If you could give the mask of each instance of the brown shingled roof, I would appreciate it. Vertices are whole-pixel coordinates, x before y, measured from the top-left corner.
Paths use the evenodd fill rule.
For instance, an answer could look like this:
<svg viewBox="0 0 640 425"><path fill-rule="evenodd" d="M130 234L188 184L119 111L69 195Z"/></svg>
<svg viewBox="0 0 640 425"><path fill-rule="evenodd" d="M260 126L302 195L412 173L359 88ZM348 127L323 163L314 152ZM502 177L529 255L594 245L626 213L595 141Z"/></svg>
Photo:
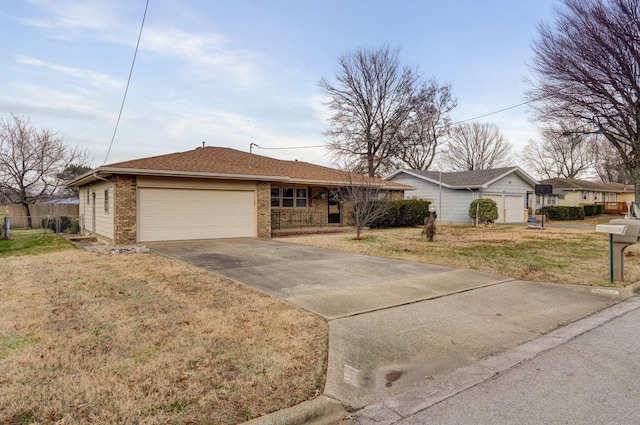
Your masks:
<svg viewBox="0 0 640 425"><path fill-rule="evenodd" d="M109 164L99 168L96 172L126 174L171 174L175 173L199 175L205 177L209 174L217 176L228 175L237 178L241 176L247 179L255 176L257 180L275 180L305 183L313 182L336 183L353 183L360 184L365 182L384 186L388 188L409 189L410 187L402 184L351 174L344 171L300 161L292 161L280 160L229 148L215 147L205 147L187 151Z"/></svg>
<svg viewBox="0 0 640 425"><path fill-rule="evenodd" d="M618 183L609 183L595 182L583 180L567 178L554 178L540 181L541 184L549 184L553 186L554 190L583 190L607 192L632 192L635 188L631 185L626 185Z"/></svg>

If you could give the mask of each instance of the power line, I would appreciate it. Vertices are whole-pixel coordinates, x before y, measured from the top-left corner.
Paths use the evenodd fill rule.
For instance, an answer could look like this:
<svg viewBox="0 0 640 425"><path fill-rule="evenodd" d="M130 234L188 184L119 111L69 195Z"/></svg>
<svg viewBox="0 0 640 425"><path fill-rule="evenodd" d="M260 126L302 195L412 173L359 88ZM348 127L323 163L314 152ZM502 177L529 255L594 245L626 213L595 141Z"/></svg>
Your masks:
<svg viewBox="0 0 640 425"><path fill-rule="evenodd" d="M539 99L532 99L527 101L514 105L498 110L490 112L485 114L462 120L452 123L451 126L475 120L503 112L523 106L531 103ZM319 148L326 148L328 145L314 145L310 146L288 147L263 147L256 144L253 144L254 147L265 150L289 150L296 149Z"/></svg>
<svg viewBox="0 0 640 425"><path fill-rule="evenodd" d="M472 121L489 116L520 107L528 104L533 102L538 99L533 99L528 101L515 105L495 111L478 116L462 120L451 124L451 125L455 125L467 122Z"/></svg>
<svg viewBox="0 0 640 425"><path fill-rule="evenodd" d="M298 149L319 148L323 148L328 146L326 145L316 145L310 146L290 147L262 147L255 144L252 145L260 149L269 150L281 150Z"/></svg>
<svg viewBox="0 0 640 425"><path fill-rule="evenodd" d="M138 51L142 33L144 26L149 3L149 0L146 0L146 3L141 25L134 53L126 86L123 98L114 130L108 150L104 160L103 165L106 164L108 158L113 145L119 124L121 118L127 95L130 84L135 63Z"/></svg>

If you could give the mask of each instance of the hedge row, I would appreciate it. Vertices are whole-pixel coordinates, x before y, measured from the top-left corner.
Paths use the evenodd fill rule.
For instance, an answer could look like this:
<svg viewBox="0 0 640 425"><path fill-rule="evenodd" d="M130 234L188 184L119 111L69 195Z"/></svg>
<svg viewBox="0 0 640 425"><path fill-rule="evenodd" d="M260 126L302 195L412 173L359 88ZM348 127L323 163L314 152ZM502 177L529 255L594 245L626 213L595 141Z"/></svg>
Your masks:
<svg viewBox="0 0 640 425"><path fill-rule="evenodd" d="M583 205L585 216L593 216L601 214L604 214L605 210L605 205L603 204L598 204L594 205Z"/></svg>
<svg viewBox="0 0 640 425"><path fill-rule="evenodd" d="M423 200L400 200L396 201L387 201L388 207L384 216L369 224L369 227L374 228L408 227L422 225L425 219L429 214L429 208L430 202Z"/></svg>
<svg viewBox="0 0 640 425"><path fill-rule="evenodd" d="M585 218L585 210L582 206L578 207L562 206L547 206L545 208L548 219L553 220L581 220Z"/></svg>

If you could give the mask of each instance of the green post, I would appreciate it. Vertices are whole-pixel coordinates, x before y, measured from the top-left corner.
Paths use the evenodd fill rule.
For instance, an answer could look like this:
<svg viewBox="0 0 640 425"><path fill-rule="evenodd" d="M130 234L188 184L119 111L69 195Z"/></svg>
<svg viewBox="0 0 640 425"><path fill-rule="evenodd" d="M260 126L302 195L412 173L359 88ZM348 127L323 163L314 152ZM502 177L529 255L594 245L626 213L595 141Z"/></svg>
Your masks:
<svg viewBox="0 0 640 425"><path fill-rule="evenodd" d="M609 234L610 255L610 282L613 283L614 281L614 269L613 248L613 234Z"/></svg>

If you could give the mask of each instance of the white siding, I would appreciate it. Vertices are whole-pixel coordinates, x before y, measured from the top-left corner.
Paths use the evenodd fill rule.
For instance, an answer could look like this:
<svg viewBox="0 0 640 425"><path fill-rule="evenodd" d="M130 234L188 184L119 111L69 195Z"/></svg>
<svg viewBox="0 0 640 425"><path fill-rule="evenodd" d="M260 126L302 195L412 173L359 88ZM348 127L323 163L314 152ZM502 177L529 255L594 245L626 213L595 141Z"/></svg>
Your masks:
<svg viewBox="0 0 640 425"><path fill-rule="evenodd" d="M492 183L488 188L479 190L457 189L449 189L443 186L441 192L438 184L403 173L396 175L388 180L416 187L416 190L405 192L405 199L416 198L433 200L438 212L438 218L444 222L459 223L469 223L473 222L469 216L469 205L475 199L481 198L485 195L496 195L507 197L506 204L510 206L506 217L509 221L518 222L526 221L524 209L525 210L526 192L533 192L534 188L521 178L514 172ZM504 223L504 206L501 218ZM514 207L520 204L520 208Z"/></svg>
<svg viewBox="0 0 640 425"><path fill-rule="evenodd" d="M513 194L522 195L527 192L533 192L534 188L523 180L515 173L512 173L493 183L486 189L481 190L484 193L490 193Z"/></svg>
<svg viewBox="0 0 640 425"><path fill-rule="evenodd" d="M454 190L443 187L441 191L439 185L403 173L393 177L390 181L406 184L417 188L414 190L405 192L405 199L415 198L432 200L437 209L438 217L442 222L461 223L472 223L468 215L469 207L471 202L479 197L478 191L460 190Z"/></svg>
<svg viewBox="0 0 640 425"><path fill-rule="evenodd" d="M81 224L84 234L92 234L102 239L109 241L113 241L114 231L114 201L115 195L114 184L107 182L100 182L80 187L79 194L79 210L81 218ZM109 191L108 200L108 211L105 213L105 190Z"/></svg>

